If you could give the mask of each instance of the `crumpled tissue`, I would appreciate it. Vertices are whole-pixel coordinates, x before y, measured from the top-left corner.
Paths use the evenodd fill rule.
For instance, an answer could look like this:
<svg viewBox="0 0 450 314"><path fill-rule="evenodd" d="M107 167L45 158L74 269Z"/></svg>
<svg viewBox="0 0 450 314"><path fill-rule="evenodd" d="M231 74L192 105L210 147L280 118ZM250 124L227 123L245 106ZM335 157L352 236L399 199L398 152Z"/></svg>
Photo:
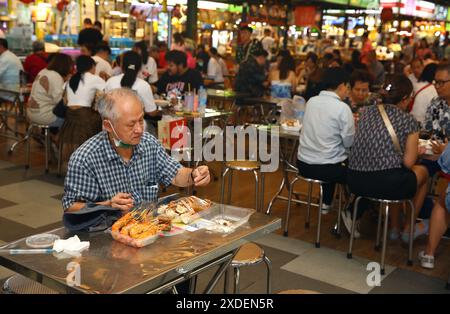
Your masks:
<svg viewBox="0 0 450 314"><path fill-rule="evenodd" d="M63 253L71 254L75 254L83 251L89 248L91 242L87 241L80 241L80 240L77 235L74 236L65 240L60 239L55 241L53 246L53 250L58 253L65 252Z"/></svg>

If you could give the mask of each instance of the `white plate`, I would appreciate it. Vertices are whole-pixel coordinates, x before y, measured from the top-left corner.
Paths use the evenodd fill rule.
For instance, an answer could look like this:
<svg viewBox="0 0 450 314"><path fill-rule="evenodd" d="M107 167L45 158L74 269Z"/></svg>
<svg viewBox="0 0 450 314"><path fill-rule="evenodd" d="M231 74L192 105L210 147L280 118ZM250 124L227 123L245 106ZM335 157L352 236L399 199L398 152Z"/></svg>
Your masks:
<svg viewBox="0 0 450 314"><path fill-rule="evenodd" d="M284 130L289 131L296 132L300 131L301 127L301 125L295 126L288 126L284 124L281 125L281 126Z"/></svg>
<svg viewBox="0 0 450 314"><path fill-rule="evenodd" d="M170 106L170 102L168 100L160 99L155 99L155 104L158 106L162 107L166 107Z"/></svg>

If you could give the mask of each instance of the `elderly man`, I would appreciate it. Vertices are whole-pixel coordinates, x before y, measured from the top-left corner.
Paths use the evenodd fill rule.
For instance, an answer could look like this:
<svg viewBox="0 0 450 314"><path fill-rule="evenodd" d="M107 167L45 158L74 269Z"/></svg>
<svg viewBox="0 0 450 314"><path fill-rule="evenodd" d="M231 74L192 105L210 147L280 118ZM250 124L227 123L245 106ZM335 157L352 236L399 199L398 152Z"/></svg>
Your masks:
<svg viewBox="0 0 450 314"><path fill-rule="evenodd" d="M25 60L23 65L24 69L28 75L28 82L33 83L36 77L40 71L47 67L48 63L47 59L48 57L45 51L45 43L41 41L36 41L32 43L33 53L27 56Z"/></svg>
<svg viewBox="0 0 450 314"><path fill-rule="evenodd" d="M207 166L202 166L195 169L183 168L181 164L167 154L164 149L154 137L148 133L144 133L144 114L143 105L138 95L129 89L122 88L109 91L100 102L98 108L103 120L103 131L91 138L73 153L70 159L64 188L63 207L66 212L76 212L81 210L92 203L117 209L124 213L143 202L157 200L159 183L167 186L171 184L181 187L193 185L198 186L206 186L210 180L210 174Z"/></svg>

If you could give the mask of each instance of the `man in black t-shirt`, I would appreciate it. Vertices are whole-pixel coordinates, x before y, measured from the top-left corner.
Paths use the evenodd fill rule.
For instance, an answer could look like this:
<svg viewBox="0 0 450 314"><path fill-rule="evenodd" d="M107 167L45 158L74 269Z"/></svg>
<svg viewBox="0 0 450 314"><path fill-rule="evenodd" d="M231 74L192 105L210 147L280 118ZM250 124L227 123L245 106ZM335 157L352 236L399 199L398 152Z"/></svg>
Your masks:
<svg viewBox="0 0 450 314"><path fill-rule="evenodd" d="M194 69L189 69L187 66L187 56L184 52L173 50L166 54L167 70L158 81L156 84L158 94L167 93L171 91L176 90L181 93L189 91L199 90L200 86L203 86L203 80L200 72Z"/></svg>

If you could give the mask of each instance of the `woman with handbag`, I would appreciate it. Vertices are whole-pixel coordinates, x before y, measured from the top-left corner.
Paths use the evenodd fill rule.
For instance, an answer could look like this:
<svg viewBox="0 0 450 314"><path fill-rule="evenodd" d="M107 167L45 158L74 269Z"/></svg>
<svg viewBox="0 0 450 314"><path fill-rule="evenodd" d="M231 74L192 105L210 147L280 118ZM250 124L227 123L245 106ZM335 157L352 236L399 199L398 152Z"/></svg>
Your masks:
<svg viewBox="0 0 450 314"><path fill-rule="evenodd" d="M358 125L354 143L350 152L347 178L347 182L352 193L358 196L369 197L389 200L412 199L416 210L416 217L423 203L426 193L428 173L424 166L416 165L418 154L419 124L411 115L406 112L413 90L412 84L405 75L397 75L388 80L382 90L383 104L368 106L361 115ZM396 239L400 230L399 211L392 211L390 239ZM350 232L352 223L351 212L344 210L342 214L345 226ZM367 202L361 202L358 209L357 220L362 216ZM407 222L403 229L402 239L408 241L409 226ZM415 227L415 237L426 232L426 227ZM355 237L359 237L359 232L355 232Z"/></svg>
<svg viewBox="0 0 450 314"><path fill-rule="evenodd" d="M57 116L54 112L54 110L62 100L64 91L64 85L72 73L73 66L73 62L70 56L61 53L57 53L52 55L46 68L39 72L32 86L31 92L27 107L27 116L32 122L43 125L47 125L58 128L62 126L64 119L62 116Z"/></svg>
<svg viewBox="0 0 450 314"><path fill-rule="evenodd" d="M88 139L102 130L101 119L99 113L95 110L94 106L96 95L103 92L106 84L104 80L95 74L96 63L94 59L88 56L81 55L77 58L76 63L77 71L72 77L66 87L67 107L65 120L60 133L60 141L64 144L66 153L70 155L74 150Z"/></svg>

